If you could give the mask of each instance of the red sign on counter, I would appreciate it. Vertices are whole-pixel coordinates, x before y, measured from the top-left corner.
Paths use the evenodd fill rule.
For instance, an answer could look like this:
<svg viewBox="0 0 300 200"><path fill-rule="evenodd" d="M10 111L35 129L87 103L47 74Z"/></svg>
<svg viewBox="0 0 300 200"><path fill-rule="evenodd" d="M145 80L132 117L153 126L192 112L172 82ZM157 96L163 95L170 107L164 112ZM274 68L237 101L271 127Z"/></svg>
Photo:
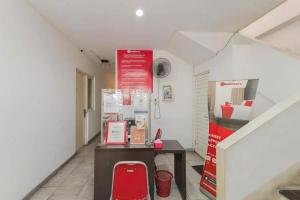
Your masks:
<svg viewBox="0 0 300 200"><path fill-rule="evenodd" d="M144 90L153 91L153 72L152 68L153 58L153 50L117 50L117 83L118 89L140 89Z"/></svg>

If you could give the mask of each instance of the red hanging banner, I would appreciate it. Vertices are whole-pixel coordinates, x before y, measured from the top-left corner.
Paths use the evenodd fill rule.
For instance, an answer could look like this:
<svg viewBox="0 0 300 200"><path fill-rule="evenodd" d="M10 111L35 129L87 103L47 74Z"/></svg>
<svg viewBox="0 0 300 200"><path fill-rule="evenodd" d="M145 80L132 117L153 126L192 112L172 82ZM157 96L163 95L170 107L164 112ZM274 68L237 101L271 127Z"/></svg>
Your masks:
<svg viewBox="0 0 300 200"><path fill-rule="evenodd" d="M117 50L117 83L118 89L125 89L132 90L139 89L153 92L153 72L152 68L153 58L153 50Z"/></svg>

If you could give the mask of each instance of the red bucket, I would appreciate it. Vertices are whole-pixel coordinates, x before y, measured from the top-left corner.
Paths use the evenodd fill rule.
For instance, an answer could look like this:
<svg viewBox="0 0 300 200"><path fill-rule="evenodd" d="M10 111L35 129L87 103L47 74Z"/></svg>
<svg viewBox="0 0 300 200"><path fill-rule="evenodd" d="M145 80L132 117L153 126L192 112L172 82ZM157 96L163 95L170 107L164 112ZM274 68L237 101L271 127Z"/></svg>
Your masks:
<svg viewBox="0 0 300 200"><path fill-rule="evenodd" d="M170 194L171 188L171 184L173 176L169 171L163 170L158 170L155 175L155 177L157 192L158 196L163 197L168 197Z"/></svg>

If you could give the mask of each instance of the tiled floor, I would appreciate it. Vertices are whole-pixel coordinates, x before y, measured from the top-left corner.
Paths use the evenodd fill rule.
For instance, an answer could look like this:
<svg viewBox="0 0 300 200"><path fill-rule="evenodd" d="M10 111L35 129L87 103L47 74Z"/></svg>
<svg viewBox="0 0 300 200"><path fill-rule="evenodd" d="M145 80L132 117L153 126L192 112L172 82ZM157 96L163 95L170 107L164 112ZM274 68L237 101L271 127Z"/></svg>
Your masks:
<svg viewBox="0 0 300 200"><path fill-rule="evenodd" d="M94 149L96 145L96 139L93 143L81 149L77 155L40 189L32 196L31 200L93 200L94 165ZM197 165L203 163L202 159L194 153L188 152L186 157L187 161L187 194L189 200L208 200L199 190L199 174L192 169L191 165ZM156 157L156 163L159 169L169 169L173 174L173 158L172 154L163 154ZM156 197L157 200L161 200L165 199L172 200L180 200L181 198L178 190L174 181L173 180L171 195L167 198Z"/></svg>

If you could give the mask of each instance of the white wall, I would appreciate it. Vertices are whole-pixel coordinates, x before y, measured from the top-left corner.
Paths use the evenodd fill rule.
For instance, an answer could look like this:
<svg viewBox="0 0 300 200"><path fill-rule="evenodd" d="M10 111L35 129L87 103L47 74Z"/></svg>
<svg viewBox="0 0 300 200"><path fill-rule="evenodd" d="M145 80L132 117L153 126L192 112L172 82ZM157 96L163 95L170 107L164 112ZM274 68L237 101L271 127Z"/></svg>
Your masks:
<svg viewBox="0 0 300 200"><path fill-rule="evenodd" d="M187 35L185 32L179 31L174 34L167 49L168 51L179 58L184 60L190 64L197 64L204 60L210 59L214 56L215 52L207 47L203 45L198 43L191 35Z"/></svg>
<svg viewBox="0 0 300 200"><path fill-rule="evenodd" d="M155 134L158 128L162 128L163 132L163 139L173 139L177 140L186 148L192 148L192 83L193 67L177 57L171 54L166 51L156 50L154 53L154 59L161 57L169 59L172 65L172 69L171 74L167 77L160 79L160 93L162 90L162 85L167 84L171 84L174 90L175 100L172 102L165 102L161 101L160 105L161 111L161 119L156 119L152 118L152 133ZM154 108L154 99L157 95L157 87L156 80L154 80L154 93L152 96L152 111ZM159 96L162 97L162 94Z"/></svg>
<svg viewBox="0 0 300 200"><path fill-rule="evenodd" d="M264 15L260 18L239 32L243 35L250 38L255 38L275 29L285 23L291 20L300 14L300 4L299 0L287 0L283 2L283 3Z"/></svg>
<svg viewBox="0 0 300 200"><path fill-rule="evenodd" d="M101 69L92 63L73 45L59 32L50 25L24 1L16 0L2 0L0 8L0 90L1 94L0 103L0 156L1 160L0 171L0 199L11 200L17 200L21 199L65 161L75 153L75 89L76 67L96 77L96 111L92 113L90 117L92 121L90 129L91 133L96 134L100 129L99 117L100 105Z"/></svg>
<svg viewBox="0 0 300 200"><path fill-rule="evenodd" d="M243 46L238 45L234 46L234 73L235 77L260 78L259 91L263 94L268 98L271 99L276 103L286 98L294 93L300 89L300 80L298 75L300 72L300 60L297 58L271 48L265 45L257 43L251 43L249 47L242 45Z"/></svg>
<svg viewBox="0 0 300 200"><path fill-rule="evenodd" d="M222 80L259 78L259 85L253 113L253 117L256 117L274 105L292 94L298 90L300 90L300 79L297 77L300 72L300 62L298 58L289 55L260 43L248 40L247 44L236 44L235 42L216 57L194 68L194 73L199 73L200 71L210 69L210 80Z"/></svg>
<svg viewBox="0 0 300 200"><path fill-rule="evenodd" d="M300 34L300 9L297 17L290 22L288 22L285 24L280 25L280 27L260 37L260 41L261 40L273 46L296 55L300 56L300 40L298 39ZM299 0L297 4L300 4ZM298 6L298 10L299 8L300 6Z"/></svg>

